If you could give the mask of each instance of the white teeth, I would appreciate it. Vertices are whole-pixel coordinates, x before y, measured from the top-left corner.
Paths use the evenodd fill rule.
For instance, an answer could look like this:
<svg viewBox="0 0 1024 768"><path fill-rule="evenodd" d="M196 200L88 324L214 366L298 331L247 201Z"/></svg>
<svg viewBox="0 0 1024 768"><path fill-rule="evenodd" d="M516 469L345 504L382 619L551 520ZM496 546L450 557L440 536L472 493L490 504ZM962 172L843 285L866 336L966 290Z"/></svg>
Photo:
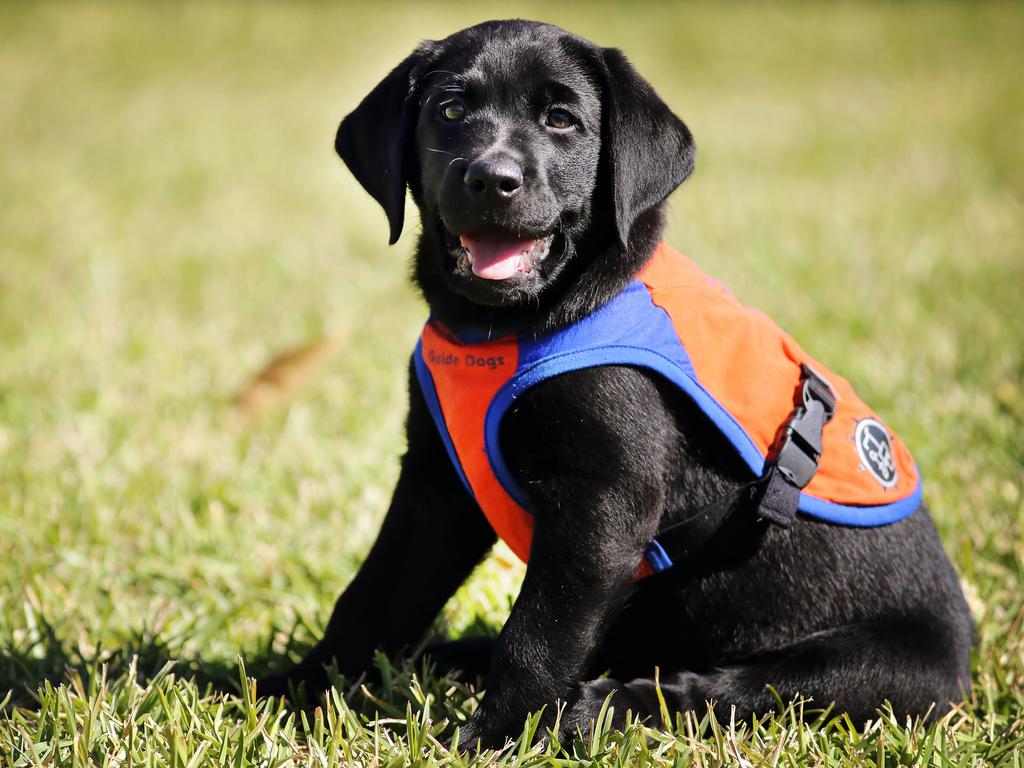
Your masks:
<svg viewBox="0 0 1024 768"><path fill-rule="evenodd" d="M548 256L553 237L537 241L520 251L517 266L517 272L524 275L529 275L536 271L538 264ZM460 244L457 248L453 245L452 254L456 259L454 272L463 277L470 276L474 260L473 254L464 246Z"/></svg>

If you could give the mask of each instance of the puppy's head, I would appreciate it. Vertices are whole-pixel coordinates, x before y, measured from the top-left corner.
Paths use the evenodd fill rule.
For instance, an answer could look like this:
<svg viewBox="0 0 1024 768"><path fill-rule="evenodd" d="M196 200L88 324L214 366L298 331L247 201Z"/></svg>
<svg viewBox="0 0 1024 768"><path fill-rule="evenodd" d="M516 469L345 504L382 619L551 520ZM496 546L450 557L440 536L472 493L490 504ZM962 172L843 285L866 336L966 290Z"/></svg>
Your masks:
<svg viewBox="0 0 1024 768"><path fill-rule="evenodd" d="M637 253L636 229L692 171L695 153L691 134L617 49L604 49L552 25L523 21L498 21L467 28L439 42L425 42L385 78L340 125L335 147L357 179L387 212L393 244L403 229L405 190L408 186L420 211L423 226L415 273L433 305L446 293L477 307L539 307L555 299L566 300L575 286L593 296L596 286L624 282L638 270L650 252Z"/></svg>

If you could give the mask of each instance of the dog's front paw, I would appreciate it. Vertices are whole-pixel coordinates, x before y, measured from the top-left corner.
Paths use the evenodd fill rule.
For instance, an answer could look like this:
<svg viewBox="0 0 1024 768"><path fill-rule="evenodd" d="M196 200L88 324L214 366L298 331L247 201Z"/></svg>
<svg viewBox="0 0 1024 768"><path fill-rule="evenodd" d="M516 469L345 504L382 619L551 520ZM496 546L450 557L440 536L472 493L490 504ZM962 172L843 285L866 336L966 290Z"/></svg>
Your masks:
<svg viewBox="0 0 1024 768"><path fill-rule="evenodd" d="M457 747L460 752L473 752L479 749L501 749L510 739L506 729L496 727L488 722L485 714L479 709L464 726L460 726L457 744L453 743L452 747Z"/></svg>
<svg viewBox="0 0 1024 768"><path fill-rule="evenodd" d="M575 738L587 737L607 698L612 695L613 713L612 727L621 728L624 723L625 708L619 706L621 697L617 694L622 685L616 680L604 678L580 684L577 700L564 710L560 722L559 738L565 743L571 743Z"/></svg>
<svg viewBox="0 0 1024 768"><path fill-rule="evenodd" d="M464 753L474 751L480 738L479 733L479 728L471 720L460 726L458 731L454 736L450 745L453 750L457 750Z"/></svg>

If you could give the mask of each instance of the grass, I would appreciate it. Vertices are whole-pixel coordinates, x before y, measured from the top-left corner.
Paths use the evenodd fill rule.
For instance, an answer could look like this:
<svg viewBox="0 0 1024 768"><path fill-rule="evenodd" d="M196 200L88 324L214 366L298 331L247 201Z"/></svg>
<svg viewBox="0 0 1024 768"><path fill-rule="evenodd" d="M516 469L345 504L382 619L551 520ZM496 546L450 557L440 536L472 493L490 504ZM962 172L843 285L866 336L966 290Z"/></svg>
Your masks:
<svg viewBox="0 0 1024 768"><path fill-rule="evenodd" d="M571 4L327 5L96 4L0 5L0 653L0 765L293 766L343 764L701 765L1021 765L1024 761L1024 311L1024 89L1024 13L1014 4L587 6ZM419 39L511 13L551 20L626 51L695 132L700 149L697 175L674 197L668 237L749 303L767 310L812 353L848 376L915 451L937 524L968 590L979 627L973 694L957 710L930 727L881 717L861 731L831 712L802 725L799 702L781 716L749 725L718 709L545 748L521 742L500 755L451 755L447 736L474 709L477 693L462 683L382 660L391 684L366 692L350 680L313 714L254 701L247 677L302 652L322 628L334 598L359 565L385 509L400 453L406 360L425 313L406 277L412 233L389 251L384 217L331 155L336 121ZM337 356L286 406L247 421L231 409L232 394L274 354L316 338L343 336ZM435 630L453 636L499 628L523 571L499 550L450 603ZM216 692L234 680L238 695Z"/></svg>

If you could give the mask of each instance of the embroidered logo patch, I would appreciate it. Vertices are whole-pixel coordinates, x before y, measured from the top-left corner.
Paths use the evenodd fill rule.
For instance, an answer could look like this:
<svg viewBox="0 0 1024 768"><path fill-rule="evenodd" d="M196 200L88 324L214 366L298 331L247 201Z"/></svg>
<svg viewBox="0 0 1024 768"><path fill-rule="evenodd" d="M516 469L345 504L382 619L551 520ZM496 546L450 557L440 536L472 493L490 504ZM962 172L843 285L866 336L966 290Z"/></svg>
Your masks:
<svg viewBox="0 0 1024 768"><path fill-rule="evenodd" d="M888 488L895 486L897 479L897 470L890 437L884 426L875 419L867 418L859 421L856 427L854 439L859 457L863 465L879 483Z"/></svg>

